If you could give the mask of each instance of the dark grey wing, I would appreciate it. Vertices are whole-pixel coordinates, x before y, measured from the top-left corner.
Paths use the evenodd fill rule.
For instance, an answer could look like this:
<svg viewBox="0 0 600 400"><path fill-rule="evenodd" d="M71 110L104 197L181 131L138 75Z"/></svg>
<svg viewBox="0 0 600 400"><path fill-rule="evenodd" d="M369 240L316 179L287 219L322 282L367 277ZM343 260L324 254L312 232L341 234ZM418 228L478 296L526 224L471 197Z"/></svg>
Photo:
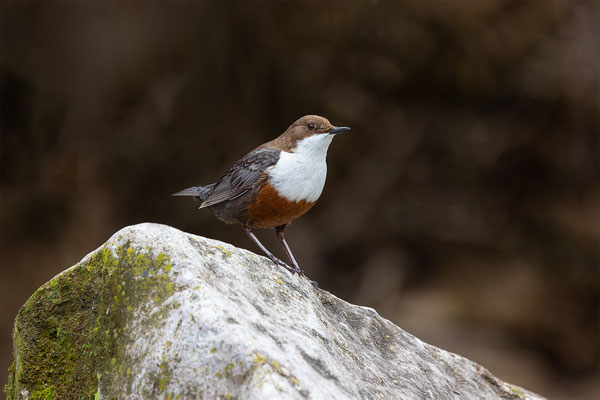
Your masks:
<svg viewBox="0 0 600 400"><path fill-rule="evenodd" d="M204 201L199 208L211 206L240 196L252 188L262 176L265 170L276 163L279 159L280 151L266 148L259 148L249 153L235 164L214 186L213 190Z"/></svg>

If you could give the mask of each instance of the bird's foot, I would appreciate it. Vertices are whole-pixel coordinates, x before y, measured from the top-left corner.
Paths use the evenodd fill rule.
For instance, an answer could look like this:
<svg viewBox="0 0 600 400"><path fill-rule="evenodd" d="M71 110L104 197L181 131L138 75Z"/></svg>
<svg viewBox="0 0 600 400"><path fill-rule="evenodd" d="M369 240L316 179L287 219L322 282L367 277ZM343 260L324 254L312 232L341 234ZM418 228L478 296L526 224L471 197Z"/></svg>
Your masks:
<svg viewBox="0 0 600 400"><path fill-rule="evenodd" d="M294 265L299 275L303 277L309 281L315 288L318 288L318 282L314 281L307 277L307 276L304 272L298 265Z"/></svg>
<svg viewBox="0 0 600 400"><path fill-rule="evenodd" d="M314 288L318 288L319 286L318 282L310 279L305 275L303 275L313 286Z"/></svg>
<svg viewBox="0 0 600 400"><path fill-rule="evenodd" d="M296 273L301 276L308 280L315 288L318 288L318 282L315 281L308 278L304 272L299 266L295 265L291 266L279 259L275 257L274 256L271 260L276 264L282 267L283 267L293 274Z"/></svg>
<svg viewBox="0 0 600 400"><path fill-rule="evenodd" d="M281 260L275 257L274 256L271 260L277 265L283 267L289 271L293 274L296 273L300 274L302 271L299 269L289 265Z"/></svg>
<svg viewBox="0 0 600 400"><path fill-rule="evenodd" d="M314 281L307 277L307 276L302 269L298 268L300 272L299 271L299 275L300 275L309 281L313 286L313 287L318 288L318 282Z"/></svg>

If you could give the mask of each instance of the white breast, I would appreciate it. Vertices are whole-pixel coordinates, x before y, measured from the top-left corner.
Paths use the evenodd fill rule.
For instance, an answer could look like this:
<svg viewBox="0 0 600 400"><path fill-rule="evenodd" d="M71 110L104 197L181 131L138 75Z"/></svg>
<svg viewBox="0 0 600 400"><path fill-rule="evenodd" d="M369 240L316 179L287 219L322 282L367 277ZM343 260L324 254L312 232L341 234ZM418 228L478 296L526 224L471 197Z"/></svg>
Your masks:
<svg viewBox="0 0 600 400"><path fill-rule="evenodd" d="M317 200L322 192L325 183L327 170L326 161L327 150L333 138L333 135L325 134L319 134L308 137L299 142L294 152L281 152L280 158L277 163L273 166L269 172L269 182L282 196L291 201L297 201L304 200L308 202L313 202Z"/></svg>

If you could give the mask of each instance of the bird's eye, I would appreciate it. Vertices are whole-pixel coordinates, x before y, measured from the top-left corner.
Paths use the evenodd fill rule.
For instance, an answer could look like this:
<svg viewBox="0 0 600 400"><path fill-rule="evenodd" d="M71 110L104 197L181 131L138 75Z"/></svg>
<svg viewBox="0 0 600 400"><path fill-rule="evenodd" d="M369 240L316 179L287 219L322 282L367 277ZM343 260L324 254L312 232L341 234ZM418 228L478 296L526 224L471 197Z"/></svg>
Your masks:
<svg viewBox="0 0 600 400"><path fill-rule="evenodd" d="M315 128L315 124L313 123L309 123L307 126L309 130L313 131Z"/></svg>

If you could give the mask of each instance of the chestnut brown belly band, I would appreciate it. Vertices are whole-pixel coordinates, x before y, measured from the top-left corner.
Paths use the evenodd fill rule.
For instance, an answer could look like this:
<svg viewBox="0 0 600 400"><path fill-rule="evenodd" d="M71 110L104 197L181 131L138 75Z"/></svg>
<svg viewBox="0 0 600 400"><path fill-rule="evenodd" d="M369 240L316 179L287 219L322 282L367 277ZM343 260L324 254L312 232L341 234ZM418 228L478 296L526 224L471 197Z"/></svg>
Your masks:
<svg viewBox="0 0 600 400"><path fill-rule="evenodd" d="M245 226L252 228L270 228L287 224L301 216L309 210L315 203L302 200L296 202L290 201L279 195L277 191L270 184L266 184L260 189L255 198L246 208L242 216Z"/></svg>

